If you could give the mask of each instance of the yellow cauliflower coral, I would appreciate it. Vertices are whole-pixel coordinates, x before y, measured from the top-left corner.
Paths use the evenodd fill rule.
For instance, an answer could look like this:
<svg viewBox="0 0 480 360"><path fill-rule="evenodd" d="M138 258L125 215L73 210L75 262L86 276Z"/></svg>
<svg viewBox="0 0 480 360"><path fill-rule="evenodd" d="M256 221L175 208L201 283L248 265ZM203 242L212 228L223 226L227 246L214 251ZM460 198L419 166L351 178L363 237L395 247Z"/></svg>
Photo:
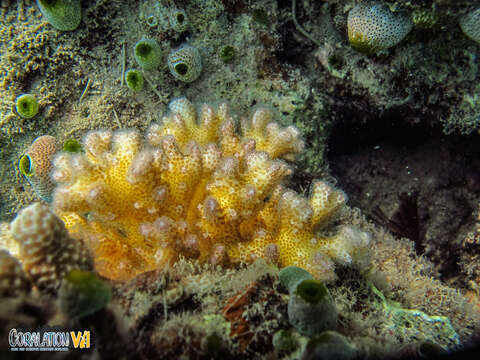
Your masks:
<svg viewBox="0 0 480 360"><path fill-rule="evenodd" d="M226 105L220 105L217 110L204 104L198 120L194 106L182 97L169 105L171 115L163 118L162 125L155 124L148 130L145 141L137 131L97 131L89 133L84 140L85 154L59 154L55 160L53 177L59 184L54 194L53 206L62 217L72 235L83 238L94 252L96 269L101 275L118 280L124 280L174 261L181 255L205 262L218 263L248 261L257 257L267 258L281 266L295 265L303 267L319 278L325 278L324 273L330 271L331 258L349 262L344 253L346 248L337 237L323 238L316 235L317 228L327 222L345 202L345 195L322 182L313 184L311 197L307 200L281 185L292 170L283 159L291 159L304 148L296 127L282 128L272 120L272 113L264 109L255 110L251 121L240 120L241 136L236 133L233 119L229 116Z"/></svg>

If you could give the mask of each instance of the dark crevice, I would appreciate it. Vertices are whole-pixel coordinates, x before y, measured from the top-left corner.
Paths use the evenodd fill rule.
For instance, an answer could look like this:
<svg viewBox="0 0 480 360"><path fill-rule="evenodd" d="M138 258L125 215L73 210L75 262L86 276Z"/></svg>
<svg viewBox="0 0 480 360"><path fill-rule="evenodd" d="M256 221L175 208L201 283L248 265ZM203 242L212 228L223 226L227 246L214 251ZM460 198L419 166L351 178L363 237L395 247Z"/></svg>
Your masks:
<svg viewBox="0 0 480 360"><path fill-rule="evenodd" d="M474 222L473 210L480 197L480 145L474 136L444 135L440 129L429 126L427 119L422 119L419 124L413 125L404 120L408 115L401 107L386 111L380 117L366 107L364 113L346 109L340 116L331 131L326 154L334 177L338 180L338 187L346 191L351 206L358 207L370 218L388 229L398 238L405 237L413 241L418 254L425 254L436 266L445 279L458 275L458 264L461 252L460 243Z"/></svg>

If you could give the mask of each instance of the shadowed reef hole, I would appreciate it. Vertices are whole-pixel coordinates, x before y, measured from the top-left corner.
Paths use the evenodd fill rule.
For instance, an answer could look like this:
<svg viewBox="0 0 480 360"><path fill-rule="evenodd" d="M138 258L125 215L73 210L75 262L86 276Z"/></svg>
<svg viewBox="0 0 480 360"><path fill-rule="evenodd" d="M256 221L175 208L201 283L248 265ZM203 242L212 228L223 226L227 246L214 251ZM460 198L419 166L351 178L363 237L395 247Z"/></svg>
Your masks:
<svg viewBox="0 0 480 360"><path fill-rule="evenodd" d="M405 121L400 110L388 112L381 116L364 116L365 121L358 121L358 117L353 114L346 114L332 129L328 144L327 156L333 176L338 180L338 187L346 192L351 206L360 208L367 217L386 227L397 237L407 237L414 241L417 253L424 253L435 264L444 279L454 278L459 272L458 264L462 250L462 241L468 232L472 231L480 198L480 146L477 135L468 136L444 135L441 130L422 124L412 125Z"/></svg>

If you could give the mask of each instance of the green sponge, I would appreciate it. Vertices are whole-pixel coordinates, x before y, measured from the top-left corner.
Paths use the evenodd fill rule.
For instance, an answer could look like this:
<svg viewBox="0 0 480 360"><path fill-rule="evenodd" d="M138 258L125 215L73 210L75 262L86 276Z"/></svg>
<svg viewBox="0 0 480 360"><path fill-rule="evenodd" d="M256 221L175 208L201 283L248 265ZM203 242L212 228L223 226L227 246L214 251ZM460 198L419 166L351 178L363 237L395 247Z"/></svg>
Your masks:
<svg viewBox="0 0 480 360"><path fill-rule="evenodd" d="M325 331L311 339L308 343L301 358L303 360L326 359L336 359L349 360L354 358L356 354L356 350L350 343L346 337L339 333L334 331Z"/></svg>
<svg viewBox="0 0 480 360"><path fill-rule="evenodd" d="M37 3L42 13L50 24L58 30L67 31L76 29L80 23L81 19L81 7L80 0L37 0Z"/></svg>
<svg viewBox="0 0 480 360"><path fill-rule="evenodd" d="M313 276L307 271L301 268L294 266L288 266L279 271L279 279L281 284L291 293L293 292L297 284L304 280L313 279Z"/></svg>
<svg viewBox="0 0 480 360"><path fill-rule="evenodd" d="M148 70L153 69L159 66L161 62L161 49L158 43L154 39L142 38L135 44L134 51L134 57L138 64L144 69Z"/></svg>
<svg viewBox="0 0 480 360"><path fill-rule="evenodd" d="M135 69L130 69L126 71L125 75L125 79L127 86L127 87L136 92L137 92L143 89L144 83L144 78L141 72Z"/></svg>
<svg viewBox="0 0 480 360"><path fill-rule="evenodd" d="M39 109L39 105L37 99L33 95L29 94L23 94L16 98L16 110L18 114L24 118L30 119L34 117L38 113Z"/></svg>
<svg viewBox="0 0 480 360"><path fill-rule="evenodd" d="M63 281L59 291L60 308L64 313L72 318L79 318L93 313L101 309L110 301L111 295L111 289L109 285L98 277L93 272L78 270L72 270L67 275Z"/></svg>
<svg viewBox="0 0 480 360"><path fill-rule="evenodd" d="M326 330L332 330L336 328L337 324L338 315L334 301L328 290L322 282L316 280L309 279L301 281L290 294L288 306L288 315L289 321L302 335L311 336Z"/></svg>

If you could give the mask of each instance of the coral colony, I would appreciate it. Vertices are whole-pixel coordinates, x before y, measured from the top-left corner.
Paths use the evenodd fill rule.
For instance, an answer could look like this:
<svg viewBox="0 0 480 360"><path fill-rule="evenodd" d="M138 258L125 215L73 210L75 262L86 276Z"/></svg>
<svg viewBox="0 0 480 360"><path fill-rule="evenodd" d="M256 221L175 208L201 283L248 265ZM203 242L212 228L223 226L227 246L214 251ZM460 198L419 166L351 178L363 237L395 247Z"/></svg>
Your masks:
<svg viewBox="0 0 480 360"><path fill-rule="evenodd" d="M250 261L262 257L282 266L293 265L302 266L320 278L331 278L333 269L332 259L348 263L363 253L369 241L355 230L328 237L318 235L316 230L329 222L345 202L345 194L322 182L313 183L310 198L305 198L284 187L283 181L292 171L283 159L292 159L304 146L295 127L282 128L273 120L271 112L264 109L255 110L251 120L242 120L242 136L236 133L225 104L216 109L206 105L202 107L198 120L193 105L183 97L172 102L170 115L162 119L162 125L152 125L144 138L136 131L98 131L89 133L84 141L85 154L60 153L54 160L53 178L59 185L54 193L53 206L64 221L71 234L84 239L93 252L97 271L103 276L119 280L124 280L174 261L181 256L198 259L202 262L219 263Z"/></svg>

